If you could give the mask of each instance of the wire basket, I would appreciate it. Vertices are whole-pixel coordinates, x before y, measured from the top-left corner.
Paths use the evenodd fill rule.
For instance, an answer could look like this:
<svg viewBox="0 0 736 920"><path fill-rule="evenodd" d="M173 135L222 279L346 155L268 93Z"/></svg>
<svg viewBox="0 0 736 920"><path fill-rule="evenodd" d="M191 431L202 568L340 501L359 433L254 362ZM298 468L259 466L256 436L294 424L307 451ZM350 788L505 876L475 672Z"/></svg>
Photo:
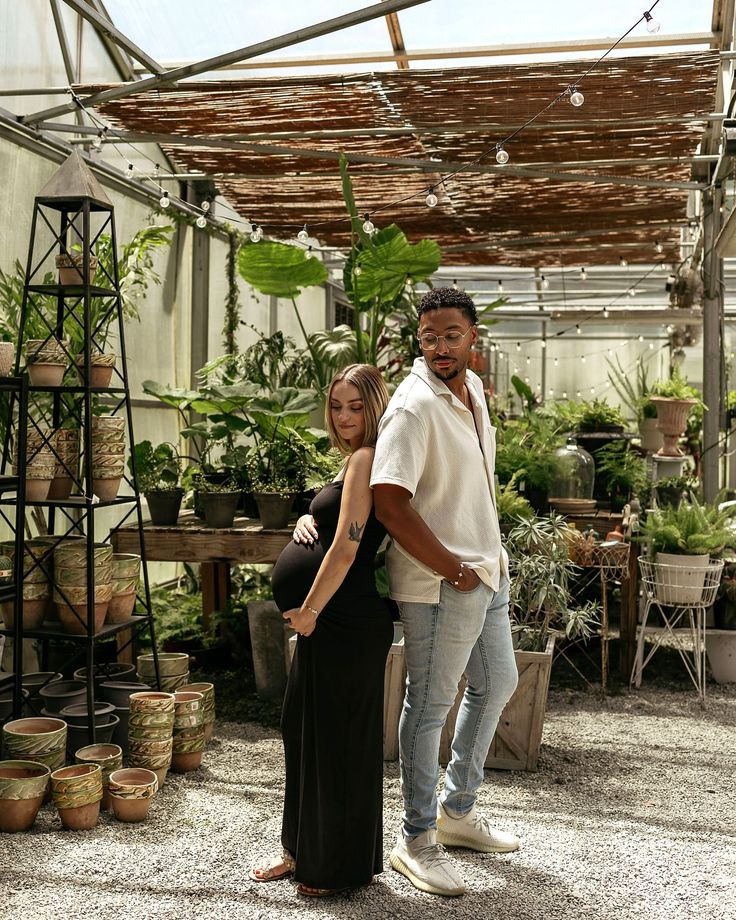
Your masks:
<svg viewBox="0 0 736 920"><path fill-rule="evenodd" d="M593 563L600 568L602 577L605 581L624 581L629 578L630 544L622 541L612 542L596 544L593 550Z"/></svg>
<svg viewBox="0 0 736 920"><path fill-rule="evenodd" d="M723 560L704 560L702 566L693 561L693 557L683 556L683 560L690 560L682 565L674 565L659 563L648 559L640 558L639 563L644 589L648 597L663 605L685 607L709 607L714 603L724 565Z"/></svg>

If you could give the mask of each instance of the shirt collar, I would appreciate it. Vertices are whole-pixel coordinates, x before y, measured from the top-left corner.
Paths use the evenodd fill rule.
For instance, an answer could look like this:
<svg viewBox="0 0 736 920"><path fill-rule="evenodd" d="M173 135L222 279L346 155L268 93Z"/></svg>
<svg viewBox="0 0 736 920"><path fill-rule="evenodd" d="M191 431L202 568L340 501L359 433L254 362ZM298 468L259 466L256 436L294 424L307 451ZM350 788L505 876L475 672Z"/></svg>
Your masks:
<svg viewBox="0 0 736 920"><path fill-rule="evenodd" d="M453 398L453 394L445 383L444 383L432 373L423 357L415 358L412 368L411 373L416 375L426 383L436 395ZM470 369L466 369L466 382L469 384L468 389L472 400L472 394L474 379L474 374Z"/></svg>

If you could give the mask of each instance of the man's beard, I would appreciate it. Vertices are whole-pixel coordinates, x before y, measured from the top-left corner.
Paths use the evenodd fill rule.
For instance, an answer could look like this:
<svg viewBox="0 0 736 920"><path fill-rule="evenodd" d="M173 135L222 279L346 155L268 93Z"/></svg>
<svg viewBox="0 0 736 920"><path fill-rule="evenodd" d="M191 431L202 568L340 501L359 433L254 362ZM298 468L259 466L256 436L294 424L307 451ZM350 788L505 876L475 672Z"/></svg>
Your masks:
<svg viewBox="0 0 736 920"><path fill-rule="evenodd" d="M447 381L453 379L458 376L462 369L456 365L445 372L443 372L430 365L430 369L435 376L444 381Z"/></svg>

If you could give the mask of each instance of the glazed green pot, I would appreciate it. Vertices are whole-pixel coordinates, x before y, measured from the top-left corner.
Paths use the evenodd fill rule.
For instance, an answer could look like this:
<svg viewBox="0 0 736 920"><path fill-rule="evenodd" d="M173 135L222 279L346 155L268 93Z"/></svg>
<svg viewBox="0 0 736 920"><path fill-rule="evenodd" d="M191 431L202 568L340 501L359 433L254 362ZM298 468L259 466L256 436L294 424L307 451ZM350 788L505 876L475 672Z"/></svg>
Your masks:
<svg viewBox="0 0 736 920"><path fill-rule="evenodd" d="M181 676L189 671L189 655L184 652L158 652L159 674L161 678ZM137 673L143 679L155 678L154 658L151 652L137 656Z"/></svg>
<svg viewBox="0 0 736 920"><path fill-rule="evenodd" d="M0 832L10 833L30 830L40 809L49 784L50 771L48 767L33 761L13 760L0 761Z"/></svg>
<svg viewBox="0 0 736 920"><path fill-rule="evenodd" d="M101 768L96 762L65 767L51 773L51 787L52 797L64 827L69 830L77 830L90 829L96 825L103 793Z"/></svg>
<svg viewBox="0 0 736 920"><path fill-rule="evenodd" d="M202 704L202 708L204 716L205 736L205 740L209 741L212 737L216 715L215 706L215 693L214 684L207 682L182 685L181 690L194 691L202 694L203 698Z"/></svg>
<svg viewBox="0 0 736 920"><path fill-rule="evenodd" d="M31 717L12 721L3 725L3 745L6 756L10 759L37 760L50 766L48 760L40 760L40 758L53 758L61 752L62 764L66 744L67 724L61 719L41 717Z"/></svg>
<svg viewBox="0 0 736 920"><path fill-rule="evenodd" d="M147 817L151 801L155 796L159 786L157 774L149 769L139 768L130 768L116 771L111 775L109 788L112 801L113 810L118 821L135 822L143 820Z"/></svg>
<svg viewBox="0 0 736 920"><path fill-rule="evenodd" d="M144 691L130 694L130 699L131 718L134 712L141 711L165 713L173 713L174 709L175 699L173 694L156 691Z"/></svg>
<svg viewBox="0 0 736 920"><path fill-rule="evenodd" d="M115 744L93 744L78 749L75 754L75 760L78 764L91 763L99 765L101 769L101 774L103 793L100 806L103 811L110 808L110 799L108 787L111 773L122 768L123 760L123 755L121 747Z"/></svg>
<svg viewBox="0 0 736 920"><path fill-rule="evenodd" d="M132 710L129 716L128 725L128 736L129 740L165 741L172 737L174 722L173 713L148 712L137 710Z"/></svg>

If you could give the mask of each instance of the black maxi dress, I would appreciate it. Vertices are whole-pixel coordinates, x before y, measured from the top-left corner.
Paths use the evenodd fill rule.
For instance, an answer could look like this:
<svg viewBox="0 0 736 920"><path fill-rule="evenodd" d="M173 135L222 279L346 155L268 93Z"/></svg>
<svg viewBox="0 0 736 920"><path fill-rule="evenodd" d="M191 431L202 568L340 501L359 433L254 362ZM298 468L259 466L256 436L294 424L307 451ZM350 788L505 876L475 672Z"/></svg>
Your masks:
<svg viewBox="0 0 736 920"><path fill-rule="evenodd" d="M394 633L388 604L380 597L375 586L374 558L386 533L371 511L354 561L339 589L321 612L311 637L298 636L284 702L281 725L285 752L286 780L281 844L296 858L295 880L309 886L325 888L355 887L368 884L382 869L383 692L385 663ZM343 482L332 482L317 494L309 507L318 528L318 539L312 546L292 542L282 552L272 572L273 597L281 611L301 607L335 534L339 516Z"/></svg>

